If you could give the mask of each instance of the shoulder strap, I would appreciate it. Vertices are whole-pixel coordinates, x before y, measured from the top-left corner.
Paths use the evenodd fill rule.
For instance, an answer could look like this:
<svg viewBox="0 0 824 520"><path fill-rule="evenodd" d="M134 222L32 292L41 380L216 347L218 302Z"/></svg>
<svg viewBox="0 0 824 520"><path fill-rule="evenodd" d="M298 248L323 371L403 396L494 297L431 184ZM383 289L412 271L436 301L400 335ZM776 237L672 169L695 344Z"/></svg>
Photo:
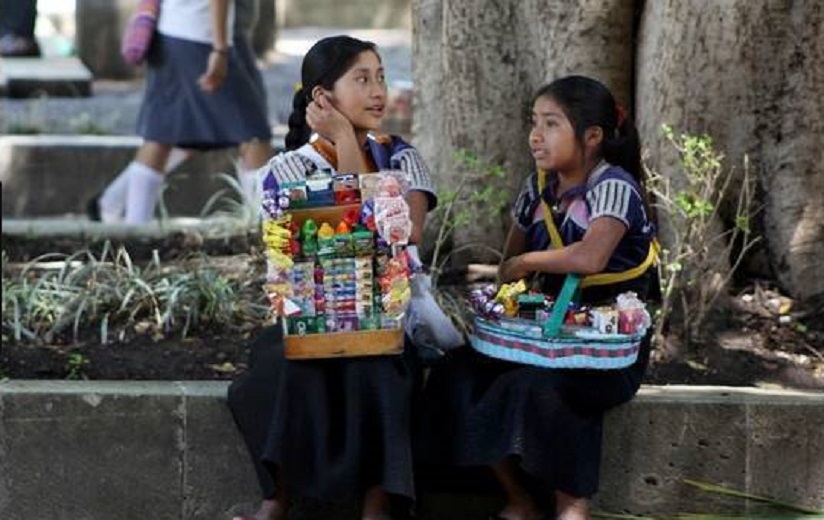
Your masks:
<svg viewBox="0 0 824 520"><path fill-rule="evenodd" d="M647 256L639 265L624 271L613 273L599 273L583 277L580 282L580 287L584 288L591 286L615 284L637 278L644 274L651 266L656 264L660 250L660 245L656 239L652 239L650 244ZM538 193L544 212L544 220L550 236L551 245L555 249L561 249L564 245L560 234L554 221L551 209L543 197L546 181L546 174L545 170L538 170Z"/></svg>
<svg viewBox="0 0 824 520"><path fill-rule="evenodd" d="M551 245L555 249L560 249L564 247L564 244L560 234L554 221L551 209L544 198L543 194L546 184L546 172L543 170L538 170L538 196L543 208L544 219L550 238Z"/></svg>

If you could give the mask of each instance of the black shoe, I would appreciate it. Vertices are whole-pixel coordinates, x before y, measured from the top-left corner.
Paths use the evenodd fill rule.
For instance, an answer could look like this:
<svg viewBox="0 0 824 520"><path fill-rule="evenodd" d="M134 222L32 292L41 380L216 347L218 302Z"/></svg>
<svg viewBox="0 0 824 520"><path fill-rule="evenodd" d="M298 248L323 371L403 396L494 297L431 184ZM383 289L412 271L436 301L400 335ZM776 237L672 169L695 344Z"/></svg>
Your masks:
<svg viewBox="0 0 824 520"><path fill-rule="evenodd" d="M10 34L5 34L0 40L0 56L7 58L22 57L38 57L42 54L39 45L35 39L31 37L27 37Z"/></svg>
<svg viewBox="0 0 824 520"><path fill-rule="evenodd" d="M100 194L97 194L87 202L86 208L86 212L88 216L91 221L102 221L100 214L99 203Z"/></svg>

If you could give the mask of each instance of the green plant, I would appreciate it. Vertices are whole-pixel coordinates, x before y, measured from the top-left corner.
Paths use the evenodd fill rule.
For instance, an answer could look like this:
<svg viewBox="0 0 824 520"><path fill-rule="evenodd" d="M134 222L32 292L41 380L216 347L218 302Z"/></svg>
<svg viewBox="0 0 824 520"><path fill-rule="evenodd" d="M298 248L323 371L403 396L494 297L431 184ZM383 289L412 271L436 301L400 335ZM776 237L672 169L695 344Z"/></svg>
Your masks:
<svg viewBox="0 0 824 520"><path fill-rule="evenodd" d="M221 217L232 224L233 229L243 225L248 228L256 228L259 223L259 209L257 201L249 201L237 177L226 173L217 173L217 177L225 186L212 195L208 200L201 211L201 216Z"/></svg>
<svg viewBox="0 0 824 520"><path fill-rule="evenodd" d="M6 133L13 135L35 135L44 133L43 128L37 124L24 122L12 122L7 126Z"/></svg>
<svg viewBox="0 0 824 520"><path fill-rule="evenodd" d="M70 119L69 124L73 131L78 134L87 135L105 135L111 133L110 130L99 124L90 114L84 112Z"/></svg>
<svg viewBox="0 0 824 520"><path fill-rule="evenodd" d="M455 188L450 190L444 190L438 193L439 205L429 218L432 225L430 236L434 233L433 246L430 264L432 273L433 287L437 287L438 279L454 255L475 249L486 251L500 260L501 250L482 241L468 242L445 252L454 232L471 225L476 228L500 225L500 216L510 200L509 192L500 188L506 173L501 166L490 164L482 160L473 152L466 150L458 150L453 158L459 176Z"/></svg>
<svg viewBox="0 0 824 520"><path fill-rule="evenodd" d="M750 219L753 214L754 191L747 158L745 156L741 186L733 205L734 217L732 226L725 230L720 224L719 211L727 197L733 175L723 167L724 158L708 135L676 135L671 127L663 125L663 134L666 140L678 153L678 171L670 171L665 175L647 168L648 185L655 198L659 216L665 221L668 238L660 259L659 272L662 288L662 302L656 321L656 337L660 338L667 323L686 340L699 337L708 318L718 307L720 297L727 292L731 278L746 254L760 239L751 233Z"/></svg>
<svg viewBox="0 0 824 520"><path fill-rule="evenodd" d="M69 334L76 341L84 332L97 331L101 342L106 344L114 338L123 339L132 329L163 337L177 333L186 338L195 328L208 327L232 329L250 321L263 322L267 307L249 296L255 281L247 278L232 278L211 267L207 257L190 260L187 265L163 266L157 254L143 267L135 265L125 249L112 250L107 242L99 256L87 250L70 255L47 255L30 262L17 275L8 274L4 265L2 322L3 336L14 341L51 341ZM57 260L60 267L56 269L43 269L44 260Z"/></svg>
<svg viewBox="0 0 824 520"><path fill-rule="evenodd" d="M32 135L45 133L49 127L49 122L44 115L47 96L39 96L26 100L24 113L13 114L7 119L8 123L5 126L5 132L9 134Z"/></svg>
<svg viewBox="0 0 824 520"><path fill-rule="evenodd" d="M86 375L84 371L84 367L89 364L89 360L81 353L70 353L66 365L67 374L66 379L73 380L87 379Z"/></svg>
<svg viewBox="0 0 824 520"><path fill-rule="evenodd" d="M809 518L813 516L820 519L824 514L824 510L819 510L801 506L776 499L771 497L749 493L742 492L731 488L715 484L701 482L689 479L683 479L684 483L705 492L762 503L772 507L803 515L811 515L804 517ZM690 518L696 518L709 519L714 517L711 515L686 515ZM725 518L717 516L713 518Z"/></svg>
<svg viewBox="0 0 824 520"><path fill-rule="evenodd" d="M510 194L501 187L505 178L505 170L500 166L491 164L482 160L473 152L466 150L458 150L453 157L455 171L457 175L457 183L453 189L438 192L439 206L428 216L427 243L433 244L429 261L434 299L460 330L467 332L470 327L469 315L465 300L465 286L445 286L439 282L454 255L474 251L481 251L497 259L502 257L501 249L481 240L468 241L454 247L453 235L456 231L469 227L479 229L500 226L501 216L510 201Z"/></svg>

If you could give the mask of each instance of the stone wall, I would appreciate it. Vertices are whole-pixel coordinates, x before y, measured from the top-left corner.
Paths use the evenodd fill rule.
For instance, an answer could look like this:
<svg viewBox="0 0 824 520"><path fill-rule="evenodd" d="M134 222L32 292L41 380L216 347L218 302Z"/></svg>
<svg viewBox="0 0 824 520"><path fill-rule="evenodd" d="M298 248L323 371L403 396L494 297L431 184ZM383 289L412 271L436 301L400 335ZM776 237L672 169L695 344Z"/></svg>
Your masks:
<svg viewBox="0 0 824 520"><path fill-rule="evenodd" d="M254 507L259 497L252 468L225 402L226 382L108 382L0 381L0 519L47 518L51 520L162 519L224 519L245 507ZM688 511L755 514L743 501L700 492L684 484L684 478L728 486L746 492L769 495L807 507L824 508L824 394L735 388L689 387L645 387L633 402L608 414L605 430L601 491L595 505L603 511L660 514ZM481 517L494 509L497 497L451 494L422 496L424 520ZM316 518L352 518L352 509L325 513Z"/></svg>

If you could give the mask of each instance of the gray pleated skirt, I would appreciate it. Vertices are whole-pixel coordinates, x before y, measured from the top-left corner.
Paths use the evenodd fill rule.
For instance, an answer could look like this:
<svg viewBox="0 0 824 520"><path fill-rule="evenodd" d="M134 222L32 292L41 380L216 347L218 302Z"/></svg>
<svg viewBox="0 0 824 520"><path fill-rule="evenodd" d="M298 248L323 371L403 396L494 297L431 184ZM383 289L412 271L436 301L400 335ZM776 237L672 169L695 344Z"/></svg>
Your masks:
<svg viewBox="0 0 824 520"><path fill-rule="evenodd" d="M230 147L256 139L268 141L271 137L264 85L249 42L237 36L230 51L227 77L223 85L211 93L203 92L197 84L198 78L204 73L211 49L210 45L162 35L155 32L147 62L146 88L137 124L137 133L147 140L186 148L205 149Z"/></svg>

